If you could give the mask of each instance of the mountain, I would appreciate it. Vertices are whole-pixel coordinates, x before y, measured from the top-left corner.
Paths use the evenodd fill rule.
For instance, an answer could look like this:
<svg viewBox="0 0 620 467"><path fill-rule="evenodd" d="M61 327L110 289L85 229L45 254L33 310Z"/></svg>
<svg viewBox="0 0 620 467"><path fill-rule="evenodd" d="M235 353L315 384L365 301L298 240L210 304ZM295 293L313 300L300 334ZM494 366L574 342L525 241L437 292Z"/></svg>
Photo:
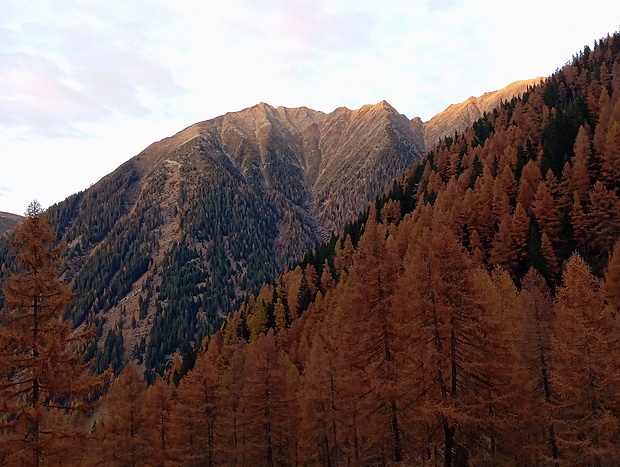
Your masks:
<svg viewBox="0 0 620 467"><path fill-rule="evenodd" d="M97 326L98 344L87 351L101 370L111 363L118 370L128 354L151 369L159 369L168 356L181 347L183 351L219 327L223 317L236 308L239 301L303 257L304 253L336 232L390 186L392 181L424 153L423 136L386 101L353 110L342 107L328 114L305 108L275 108L264 103L193 125L152 145L89 188L48 209L51 221L58 233L58 240L67 243L65 278L79 293L69 313L77 326L87 321Z"/></svg>
<svg viewBox="0 0 620 467"><path fill-rule="evenodd" d="M0 235L9 230L13 228L22 218L22 216L4 212L0 212Z"/></svg>
<svg viewBox="0 0 620 467"><path fill-rule="evenodd" d="M484 93L482 96L469 98L463 102L451 105L446 109L433 117L428 121L423 123L425 146L428 150L432 149L441 138L454 135L454 131L461 132L472 126L473 123L497 107L503 102L509 101L514 97L521 95L530 88L540 83L543 78L535 78L514 82L499 90Z"/></svg>

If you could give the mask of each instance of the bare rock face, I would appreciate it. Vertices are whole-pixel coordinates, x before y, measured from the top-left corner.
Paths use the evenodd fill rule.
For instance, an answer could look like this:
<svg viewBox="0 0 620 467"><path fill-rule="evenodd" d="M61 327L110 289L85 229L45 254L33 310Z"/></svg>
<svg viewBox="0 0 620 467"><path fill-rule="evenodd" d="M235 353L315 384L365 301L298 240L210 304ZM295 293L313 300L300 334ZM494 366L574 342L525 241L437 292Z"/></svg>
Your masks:
<svg viewBox="0 0 620 467"><path fill-rule="evenodd" d="M499 90L485 93L479 97L471 97L465 101L457 104L452 104L445 110L436 115L428 121L424 123L424 132L425 146L427 150L432 149L437 143L441 139L447 136L453 135L455 131L461 132L468 128L486 113L490 112L499 105L503 101L508 101L515 97L522 95L529 87L539 84L542 78L531 79L514 82Z"/></svg>

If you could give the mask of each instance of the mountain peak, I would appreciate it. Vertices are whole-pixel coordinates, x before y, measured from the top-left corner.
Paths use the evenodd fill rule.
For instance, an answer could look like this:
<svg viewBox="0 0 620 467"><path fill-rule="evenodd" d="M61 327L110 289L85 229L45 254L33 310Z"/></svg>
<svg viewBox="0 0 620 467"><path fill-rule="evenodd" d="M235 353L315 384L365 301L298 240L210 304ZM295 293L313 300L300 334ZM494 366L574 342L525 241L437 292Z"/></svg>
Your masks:
<svg viewBox="0 0 620 467"><path fill-rule="evenodd" d="M376 108L378 107L389 112L397 112L395 108L388 102L386 100L382 100L376 104L375 105L374 107Z"/></svg>

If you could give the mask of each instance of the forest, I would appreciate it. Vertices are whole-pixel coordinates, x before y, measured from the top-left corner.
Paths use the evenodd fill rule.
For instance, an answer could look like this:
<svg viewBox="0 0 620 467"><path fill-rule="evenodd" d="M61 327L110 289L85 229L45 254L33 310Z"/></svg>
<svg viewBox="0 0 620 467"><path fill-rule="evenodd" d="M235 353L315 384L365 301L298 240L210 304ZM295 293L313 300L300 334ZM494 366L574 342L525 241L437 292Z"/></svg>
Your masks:
<svg viewBox="0 0 620 467"><path fill-rule="evenodd" d="M0 317L0 465L213 466L371 466L422 465L435 466L568 465L613 466L620 462L620 35L616 34L594 42L546 80L488 114L463 133L445 138L337 237L307 254L305 260L262 288L228 316L220 329L204 338L200 347L171 362L164 374L146 382L143 370L129 362L115 378L110 370L96 376L82 358L95 329L76 328L61 319L72 295L59 279L62 261L45 213L33 205L26 221L16 232L17 267L3 283L4 308ZM178 261L188 265L187 280L198 281L187 254L179 244ZM170 297L182 290L172 282L161 286Z"/></svg>

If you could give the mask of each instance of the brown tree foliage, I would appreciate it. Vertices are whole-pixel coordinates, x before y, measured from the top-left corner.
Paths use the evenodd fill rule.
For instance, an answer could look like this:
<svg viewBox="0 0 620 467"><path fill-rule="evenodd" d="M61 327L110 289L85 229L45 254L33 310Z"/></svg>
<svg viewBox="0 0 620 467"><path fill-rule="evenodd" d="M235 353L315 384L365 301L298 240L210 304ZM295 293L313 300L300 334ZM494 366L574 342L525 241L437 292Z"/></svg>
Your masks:
<svg viewBox="0 0 620 467"><path fill-rule="evenodd" d="M555 308L556 320L551 350L552 364L557 399L552 411L552 418L557 438L559 457L571 464L582 463L589 465L614 465L620 461L620 421L618 417L620 382L619 362L620 336L617 325L610 309L605 309L599 283L592 275L587 265L578 255L574 255L567 263L563 276L563 284L559 291Z"/></svg>
<svg viewBox="0 0 620 467"><path fill-rule="evenodd" d="M85 438L84 421L76 418L90 407L88 402L102 385L102 379L90 374L90 365L83 362L82 352L92 336L88 331L74 331L70 322L64 320L64 314L72 296L69 288L60 281L61 260L59 247L54 245L54 234L48 223L48 218L36 201L29 205L25 220L16 228L14 247L17 267L3 285L5 307L0 314L0 458L10 465L46 465L62 459L69 459L77 452L71 447Z"/></svg>
<svg viewBox="0 0 620 467"><path fill-rule="evenodd" d="M610 305L612 312L616 316L620 316L620 239L616 241L616 242L605 273L605 290L608 303Z"/></svg>
<svg viewBox="0 0 620 467"><path fill-rule="evenodd" d="M112 383L104 403L102 416L95 430L97 440L91 458L92 465L127 466L135 467L147 465L147 455L150 451L152 440L150 436L149 421L150 414L145 403L147 385L135 364L129 363Z"/></svg>

